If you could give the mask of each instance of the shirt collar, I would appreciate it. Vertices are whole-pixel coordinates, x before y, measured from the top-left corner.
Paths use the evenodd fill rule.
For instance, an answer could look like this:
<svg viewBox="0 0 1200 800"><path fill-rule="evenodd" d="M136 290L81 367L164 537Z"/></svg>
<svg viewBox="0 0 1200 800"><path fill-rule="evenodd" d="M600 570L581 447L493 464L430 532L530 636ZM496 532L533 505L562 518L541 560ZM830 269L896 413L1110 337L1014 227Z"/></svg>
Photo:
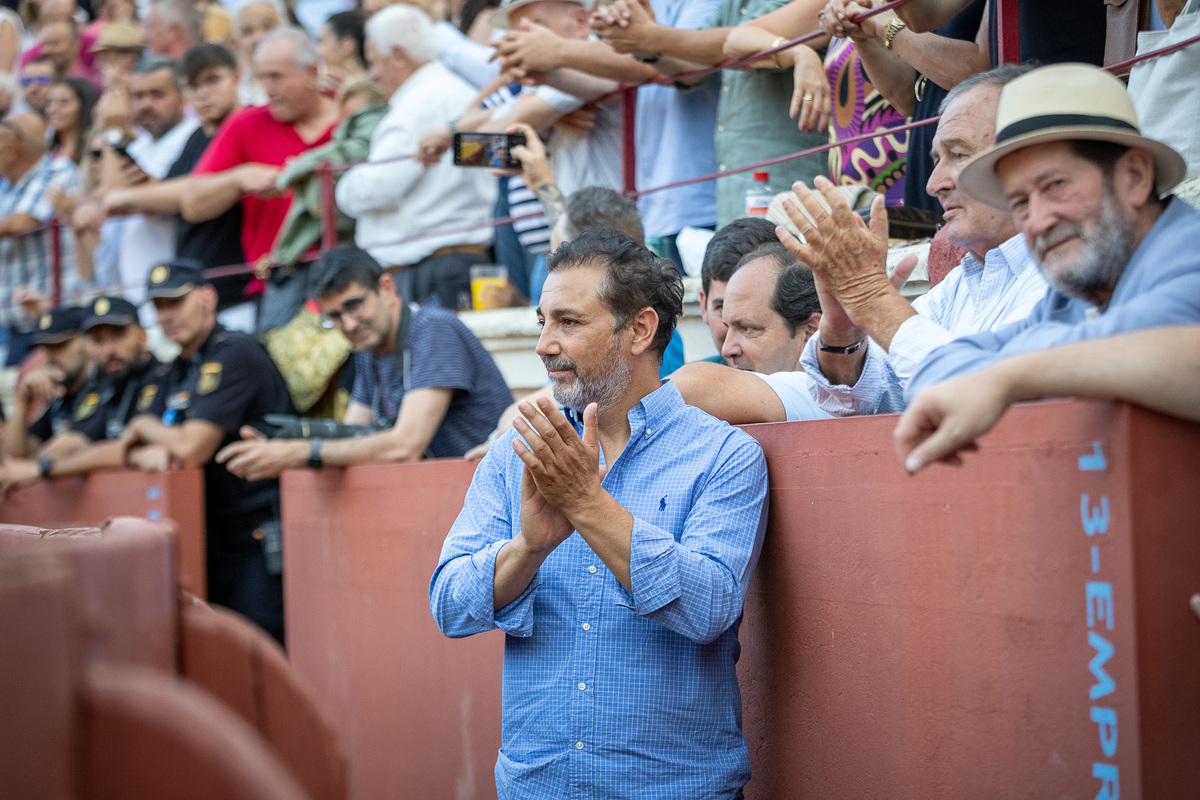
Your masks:
<svg viewBox="0 0 1200 800"><path fill-rule="evenodd" d="M659 388L642 398L627 414L631 430L631 438L641 433L644 428L648 433L662 426L673 416L681 411L685 406L682 396L673 382L668 379L663 381ZM582 413L564 407L563 411L568 420L578 429L582 429Z"/></svg>
<svg viewBox="0 0 1200 800"><path fill-rule="evenodd" d="M395 108L405 102L407 95L419 88L422 83L434 80L438 77L438 72L441 67L440 61L432 60L418 67L409 77L394 93L388 102L389 107Z"/></svg>
<svg viewBox="0 0 1200 800"><path fill-rule="evenodd" d="M1019 233L994 248L986 252L982 263L969 252L964 256L961 265L966 272L980 271L985 268L992 269L1005 269L1015 277L1020 276L1032 262L1032 255L1023 234Z"/></svg>

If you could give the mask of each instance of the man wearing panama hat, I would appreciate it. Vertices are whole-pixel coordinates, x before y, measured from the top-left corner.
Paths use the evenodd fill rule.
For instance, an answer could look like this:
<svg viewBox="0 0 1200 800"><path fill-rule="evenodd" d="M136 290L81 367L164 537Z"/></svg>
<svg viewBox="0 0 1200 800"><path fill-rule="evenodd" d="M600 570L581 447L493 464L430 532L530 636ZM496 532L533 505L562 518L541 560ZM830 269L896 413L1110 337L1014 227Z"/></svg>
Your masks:
<svg viewBox="0 0 1200 800"><path fill-rule="evenodd" d="M958 181L965 193L991 206L1010 210L1052 289L1026 319L998 331L960 338L932 352L916 371L906 390L907 397L940 380L980 369L1007 355L1151 327L1200 322L1200 255L1193 243L1200 240L1200 214L1179 200L1159 198L1183 180L1187 169L1181 156L1165 144L1141 136L1131 98L1118 80L1098 68L1077 64L1060 64L1037 69L1007 85L1001 95L996 122L996 145L965 166Z"/></svg>

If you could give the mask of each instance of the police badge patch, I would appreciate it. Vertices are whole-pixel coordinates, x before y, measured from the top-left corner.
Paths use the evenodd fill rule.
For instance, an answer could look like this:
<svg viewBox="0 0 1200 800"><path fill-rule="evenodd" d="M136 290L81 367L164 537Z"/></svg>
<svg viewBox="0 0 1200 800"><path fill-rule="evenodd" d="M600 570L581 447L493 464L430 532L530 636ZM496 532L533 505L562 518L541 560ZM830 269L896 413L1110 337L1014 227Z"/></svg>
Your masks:
<svg viewBox="0 0 1200 800"><path fill-rule="evenodd" d="M200 374L197 385L197 393L202 395L211 393L219 387L222 373L222 364L215 362L209 362L201 365L200 370Z"/></svg>
<svg viewBox="0 0 1200 800"><path fill-rule="evenodd" d="M139 412L145 410L151 406L157 394L158 386L154 384L150 384L143 387L140 393L137 404L137 409Z"/></svg>
<svg viewBox="0 0 1200 800"><path fill-rule="evenodd" d="M100 397L98 393L89 393L82 401L76 409L74 416L75 421L81 421L90 417L97 409L100 401Z"/></svg>

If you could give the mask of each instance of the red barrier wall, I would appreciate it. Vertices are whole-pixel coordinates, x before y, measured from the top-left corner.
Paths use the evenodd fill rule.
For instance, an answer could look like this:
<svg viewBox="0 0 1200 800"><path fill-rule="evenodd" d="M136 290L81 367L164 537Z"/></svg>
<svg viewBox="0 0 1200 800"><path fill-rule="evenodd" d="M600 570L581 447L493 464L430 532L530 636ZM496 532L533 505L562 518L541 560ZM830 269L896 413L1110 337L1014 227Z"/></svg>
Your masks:
<svg viewBox="0 0 1200 800"><path fill-rule="evenodd" d="M1056 402L1012 410L961 470L941 467L907 478L891 450L894 416L748 427L764 445L771 471L771 524L745 613L739 671L754 772L746 800L801 797L838 798L1098 797L1105 779L1118 782L1123 799L1195 797L1196 773L1189 760L1200 748L1199 624L1187 601L1200 587L1200 542L1193 523L1200 505L1189 468L1200 448L1200 428L1123 406ZM430 619L425 591L445 532L457 511L473 466L459 461L285 475L284 490L289 645L294 662L336 714L350 764L353 799L407 795L488 797L498 737L500 636L445 641Z"/></svg>
<svg viewBox="0 0 1200 800"><path fill-rule="evenodd" d="M41 481L14 490L0 504L0 523L32 525L48 528L99 526L109 517L133 516L174 521L177 533L180 586L201 598L206 597L205 525L203 473L199 470L172 470L150 473L137 471L101 472L86 476Z"/></svg>
<svg viewBox="0 0 1200 800"><path fill-rule="evenodd" d="M456 460L407 465L368 466L337 470L286 472L282 479L288 658L331 712L348 764L350 798L495 798L493 767L500 742L500 684L503 635L497 632L458 641L444 638L429 613L428 587L444 537L461 506L475 464Z"/></svg>

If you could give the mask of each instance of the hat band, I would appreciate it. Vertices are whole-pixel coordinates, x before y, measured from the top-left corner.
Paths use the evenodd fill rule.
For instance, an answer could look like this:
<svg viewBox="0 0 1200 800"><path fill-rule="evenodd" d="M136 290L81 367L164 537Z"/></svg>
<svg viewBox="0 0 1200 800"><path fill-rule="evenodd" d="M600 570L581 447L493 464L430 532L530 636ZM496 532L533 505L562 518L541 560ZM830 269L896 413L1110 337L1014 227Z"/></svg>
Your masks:
<svg viewBox="0 0 1200 800"><path fill-rule="evenodd" d="M996 144L1000 145L1012 138L1040 130L1051 128L1077 126L1089 126L1125 129L1140 134L1136 126L1122 120L1105 116L1074 114L1053 114L1032 117L1015 122L996 133Z"/></svg>

